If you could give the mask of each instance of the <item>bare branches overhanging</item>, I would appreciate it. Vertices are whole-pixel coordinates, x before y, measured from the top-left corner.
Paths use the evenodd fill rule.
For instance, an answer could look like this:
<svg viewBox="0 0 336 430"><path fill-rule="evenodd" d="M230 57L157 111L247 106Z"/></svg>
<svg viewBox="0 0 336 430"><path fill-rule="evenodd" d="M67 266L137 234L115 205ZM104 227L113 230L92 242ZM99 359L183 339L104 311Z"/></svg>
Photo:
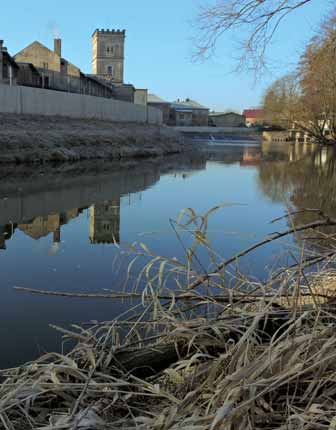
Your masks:
<svg viewBox="0 0 336 430"><path fill-rule="evenodd" d="M238 29L240 33L240 41L242 48L239 58L239 66L244 66L256 71L265 68L267 49L275 34L283 20L291 13L303 7L315 0L219 0L209 6L205 6L200 9L197 20L197 25L199 32L199 36L196 42L196 55L198 58L207 57L213 54L218 41L225 33L233 33Z"/></svg>
<svg viewBox="0 0 336 430"><path fill-rule="evenodd" d="M336 12L322 24L318 33L309 43L303 54L295 72L291 75L282 77L269 87L264 98L265 121L270 124L283 126L285 128L293 127L307 134L317 142L322 143L336 142L336 71L335 67L336 61Z"/></svg>

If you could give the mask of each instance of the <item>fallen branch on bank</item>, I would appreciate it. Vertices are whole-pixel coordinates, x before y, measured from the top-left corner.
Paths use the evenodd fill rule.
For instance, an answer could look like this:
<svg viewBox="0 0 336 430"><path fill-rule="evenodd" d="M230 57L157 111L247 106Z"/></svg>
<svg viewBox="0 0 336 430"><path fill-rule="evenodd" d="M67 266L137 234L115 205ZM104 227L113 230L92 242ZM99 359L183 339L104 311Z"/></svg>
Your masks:
<svg viewBox="0 0 336 430"><path fill-rule="evenodd" d="M156 300L169 301L173 300L177 302L180 301L205 303L251 303L254 301L260 301L265 302L270 301L274 303L275 297L275 293L274 292L254 294L249 293L231 292L223 292L223 295L206 295L192 294L192 292L174 295L173 291L171 295L157 295ZM42 290L20 287L14 287L15 291L37 295L84 299L102 299L127 300L140 299L144 301L151 301L153 297L137 293L115 293L107 294L93 293L89 294L85 293L73 293ZM320 293L322 292L315 292L314 297L327 300L335 297L332 292ZM278 300L289 298L288 293L277 294ZM311 297L311 293L307 292L301 292L300 295L302 298L307 297Z"/></svg>
<svg viewBox="0 0 336 430"><path fill-rule="evenodd" d="M323 220L319 220L303 225L299 226L295 226L283 232L277 232L267 237L261 241L251 246L219 264L213 272L202 276L191 284L189 285L189 289L194 289L212 278L220 275L221 270L222 271L232 263L247 255L253 251L272 242L290 235L301 232L314 229L321 227L325 227L336 226L336 219L327 217Z"/></svg>
<svg viewBox="0 0 336 430"><path fill-rule="evenodd" d="M78 429L148 429L167 428L176 430L193 428L204 429L236 428L240 430L250 429L279 428L304 429L301 419L312 428L322 428L323 423L332 423L336 412L336 387L332 380L336 369L336 339L335 332L336 318L328 312L312 310L295 315L290 311L272 311L264 313L265 307L261 306L252 313L247 310L231 309L221 319L210 321L200 319L189 321L165 320L165 332L156 342L144 347L144 339L138 339L138 348L115 344L113 322L81 332L77 346L67 355L49 354L30 364L5 373L6 379L0 387L0 401L1 429L30 429L51 430L62 429L73 430L76 424ZM288 406L296 412L292 414L288 410Z"/></svg>

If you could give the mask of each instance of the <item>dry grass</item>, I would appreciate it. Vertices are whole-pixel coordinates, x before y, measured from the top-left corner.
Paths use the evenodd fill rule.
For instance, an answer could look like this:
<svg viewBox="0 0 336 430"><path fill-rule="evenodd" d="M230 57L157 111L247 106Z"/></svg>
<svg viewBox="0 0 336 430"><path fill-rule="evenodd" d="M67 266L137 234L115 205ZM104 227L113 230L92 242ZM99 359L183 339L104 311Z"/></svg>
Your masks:
<svg viewBox="0 0 336 430"><path fill-rule="evenodd" d="M104 429L177 430L220 430L273 429L291 430L336 429L336 309L333 304L336 293L336 274L331 269L309 275L303 273L304 258L297 267L283 271L266 284L251 282L228 266L215 275L212 270L220 264L219 257L212 249L207 237L208 214L201 218L190 212L187 220L179 219L179 228L192 230L194 239L184 262L153 255L144 245L133 245L129 251L149 258L133 285L132 298L141 298L127 314L116 320L91 326L74 327L70 330L60 329L66 338L76 339L76 347L68 355L49 354L30 364L2 372L5 379L0 388L0 428L8 430ZM207 248L212 266L206 281L197 288L189 288L205 273L196 271L198 247ZM226 279L230 272L230 289Z"/></svg>

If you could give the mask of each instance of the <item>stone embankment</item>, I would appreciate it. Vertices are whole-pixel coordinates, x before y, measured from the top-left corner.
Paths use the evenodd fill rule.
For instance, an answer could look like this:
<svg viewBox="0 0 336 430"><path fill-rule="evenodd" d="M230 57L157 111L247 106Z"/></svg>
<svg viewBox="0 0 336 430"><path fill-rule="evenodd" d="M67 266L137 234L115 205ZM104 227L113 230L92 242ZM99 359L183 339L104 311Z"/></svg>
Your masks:
<svg viewBox="0 0 336 430"><path fill-rule="evenodd" d="M94 159L119 159L133 157L159 156L169 154L183 152L187 145L179 132L167 128L154 125L127 123L114 123L106 121L76 119L59 117L25 116L21 115L0 114L0 163L24 163L47 162L74 161Z"/></svg>

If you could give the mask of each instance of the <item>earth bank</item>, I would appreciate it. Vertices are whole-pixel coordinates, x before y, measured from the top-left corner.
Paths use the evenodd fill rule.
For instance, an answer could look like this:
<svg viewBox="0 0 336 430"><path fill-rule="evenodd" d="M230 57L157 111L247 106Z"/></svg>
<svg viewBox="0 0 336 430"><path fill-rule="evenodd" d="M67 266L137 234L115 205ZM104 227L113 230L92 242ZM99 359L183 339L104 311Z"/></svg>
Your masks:
<svg viewBox="0 0 336 430"><path fill-rule="evenodd" d="M25 116L1 114L0 119L0 163L27 163L61 161L72 161L96 159L119 159L131 157L139 157L158 156L183 152L187 145L179 132L168 128L145 124L127 123L113 123L105 121L75 119L59 117Z"/></svg>

